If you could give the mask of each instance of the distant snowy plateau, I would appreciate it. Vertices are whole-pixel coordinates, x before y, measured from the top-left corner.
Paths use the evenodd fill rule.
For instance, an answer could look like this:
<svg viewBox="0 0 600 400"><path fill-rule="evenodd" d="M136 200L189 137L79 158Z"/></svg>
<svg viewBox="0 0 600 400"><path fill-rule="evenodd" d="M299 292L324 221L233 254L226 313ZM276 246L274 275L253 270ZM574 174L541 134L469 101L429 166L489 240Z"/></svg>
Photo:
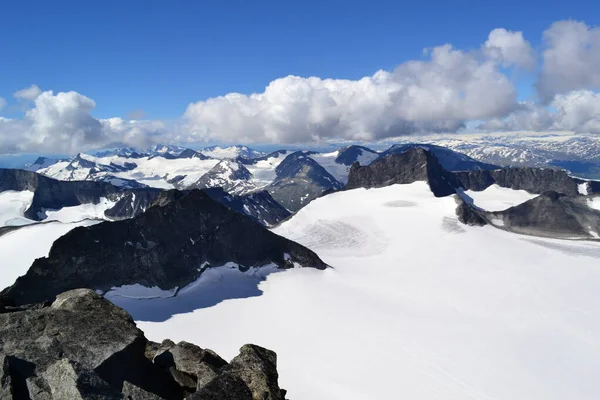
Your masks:
<svg viewBox="0 0 600 400"><path fill-rule="evenodd" d="M230 359L243 343L255 343L276 351L280 383L292 400L439 399L523 400L598 399L600 384L600 200L600 141L592 136L557 133L545 135L524 132L501 135L460 135L411 137L364 146L349 144L335 151L283 150L265 153L243 146L217 147L195 150L174 146L157 146L143 151L131 148L115 149L58 160L41 157L22 171L0 169L0 288L7 287L0 295L17 305L43 300L73 286L90 287L129 312L149 339L159 342L166 338L199 343Z"/></svg>

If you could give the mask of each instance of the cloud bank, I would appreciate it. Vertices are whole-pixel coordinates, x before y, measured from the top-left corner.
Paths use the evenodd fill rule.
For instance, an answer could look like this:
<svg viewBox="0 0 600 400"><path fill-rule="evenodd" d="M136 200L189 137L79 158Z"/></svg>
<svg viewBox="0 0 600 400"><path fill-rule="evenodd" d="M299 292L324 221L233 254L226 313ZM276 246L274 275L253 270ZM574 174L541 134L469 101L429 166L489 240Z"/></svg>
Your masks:
<svg viewBox="0 0 600 400"><path fill-rule="evenodd" d="M357 80L350 80L289 76L274 80L260 93L249 94L231 93L189 104L179 121L168 123L144 119L141 109L128 115L131 120L118 118L98 119L92 115L96 102L80 93L43 91L35 84L13 93L15 100L30 105L21 119L0 118L0 152L40 151L70 153L114 143L143 146L161 142L280 143L284 144L313 143L334 138L367 141L418 133L459 131L475 120L480 130L568 130L600 134L600 29L575 21L558 21L542 33L543 46L538 53L521 33L500 28L492 30L479 48L464 50L445 44L425 50L420 60L404 62L391 71L381 70ZM512 73L537 73L535 87L538 100L519 103ZM7 103L0 97L0 110Z"/></svg>

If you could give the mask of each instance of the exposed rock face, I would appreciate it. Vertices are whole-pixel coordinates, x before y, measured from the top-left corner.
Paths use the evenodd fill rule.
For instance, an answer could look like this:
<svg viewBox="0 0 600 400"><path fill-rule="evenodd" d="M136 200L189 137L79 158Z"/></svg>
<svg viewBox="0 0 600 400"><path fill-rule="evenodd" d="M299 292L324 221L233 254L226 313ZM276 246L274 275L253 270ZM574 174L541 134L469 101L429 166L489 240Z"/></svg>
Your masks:
<svg viewBox="0 0 600 400"><path fill-rule="evenodd" d="M265 190L263 190L239 196L231 195L220 188L203 189L210 197L233 210L245 215L265 226L272 226L282 221L291 215L289 211L273 199L271 195Z"/></svg>
<svg viewBox="0 0 600 400"><path fill-rule="evenodd" d="M146 193L154 195L158 194L159 190L150 188L138 189L128 189L116 186L106 182L84 181L60 181L29 171L9 169L0 169L0 192L7 190L21 191L26 190L34 192L32 204L25 212L25 217L34 220L39 220L45 209L56 209L90 203L97 204L102 197L111 200L118 200L128 193ZM110 215L115 218L128 218L132 215L122 215L115 211Z"/></svg>
<svg viewBox="0 0 600 400"><path fill-rule="evenodd" d="M90 290L76 289L59 295L54 302L15 309L0 308L0 399L62 400L67 399L115 399L148 400L168 399L179 400L184 398L245 400L264 399L282 400L285 392L278 387L275 353L253 345L243 345L240 354L229 364L213 352L185 342L175 344L167 340L160 345L148 341L126 312Z"/></svg>
<svg viewBox="0 0 600 400"><path fill-rule="evenodd" d="M190 159L191 158L196 158L202 160L210 159L210 157L208 157L201 153L191 149L187 149L183 151L176 157L180 159L186 158Z"/></svg>
<svg viewBox="0 0 600 400"><path fill-rule="evenodd" d="M349 178L345 189L352 189L361 187L368 188L374 188L387 186L395 184L406 184L418 181L427 181L435 196L440 197L455 193L452 176L440 164L435 156L429 151L416 147L407 150L399 154L390 154L373 162L367 166L361 166L357 163L353 164L350 170Z"/></svg>
<svg viewBox="0 0 600 400"><path fill-rule="evenodd" d="M296 243L274 234L244 215L231 210L211 198L203 191L195 190L184 194L177 193L175 198L162 207L156 206L132 219L76 228L54 242L48 257L37 259L25 275L17 279L14 285L4 290L2 294L9 303L19 305L52 300L57 294L67 290L84 287L106 291L113 287L132 284L171 289L184 287L198 278L204 269L232 262L239 265L241 269L273 264L280 268L292 268L296 263L302 266L323 269L327 267L315 253Z"/></svg>
<svg viewBox="0 0 600 400"><path fill-rule="evenodd" d="M456 210L456 214L460 222L467 225L476 226L483 226L487 224L486 220L480 215L478 211L473 205L467 204L464 200L457 196L456 195L457 206Z"/></svg>
<svg viewBox="0 0 600 400"><path fill-rule="evenodd" d="M379 155L377 152L363 146L351 145L340 150L335 160L336 163L348 166L351 166L353 163L358 161L362 165L366 165L377 158ZM365 159L370 161L367 162L360 162Z"/></svg>
<svg viewBox="0 0 600 400"><path fill-rule="evenodd" d="M247 193L256 189L255 185L251 182L252 175L243 164L230 159L225 159L221 161L205 174L200 179L190 186L191 189L196 188L202 189L209 188L220 187L227 192L235 195Z"/></svg>
<svg viewBox="0 0 600 400"><path fill-rule="evenodd" d="M155 204L164 205L172 199L176 191L164 191L153 188L129 189L113 185L107 182L89 181L60 181L29 171L9 169L0 169L0 192L8 190L21 191L26 190L34 192L32 204L25 212L25 217L37 221L42 220L44 209L56 209L90 203L97 204L102 197L116 202L113 207L105 211L106 218L112 220L120 220L132 218L144 212ZM289 216L289 212L264 191L240 196L231 195L219 189L206 189L209 196L238 212L246 215L264 225L273 225L281 221Z"/></svg>
<svg viewBox="0 0 600 400"><path fill-rule="evenodd" d="M589 198L582 196L568 196L562 193L548 191L535 198L516 206L500 212L487 212L477 211L489 223L499 228L513 232L523 234L556 238L577 239L590 239L597 238L600 233L600 211L592 208L587 204Z"/></svg>
<svg viewBox="0 0 600 400"><path fill-rule="evenodd" d="M564 171L551 169L523 167L521 168L506 168L494 170L487 170L460 172L453 173L458 185L466 190L481 191L494 184L507 188L518 190L524 190L529 192L538 194L548 191L554 191L570 195L575 195L579 194L579 184L584 182L570 176Z"/></svg>
<svg viewBox="0 0 600 400"><path fill-rule="evenodd" d="M391 154L400 154L412 149L419 148L430 151L432 153L438 158L440 164L448 171L460 171L483 170L498 169L498 166L478 161L464 154L456 152L447 148L430 144L416 144L409 144L395 145L380 154L380 158L383 158Z"/></svg>
<svg viewBox="0 0 600 400"><path fill-rule="evenodd" d="M276 167L276 177L274 181L265 188L275 200L289 210L293 212L298 210L326 191L333 189L339 189L344 186L338 181L313 159L309 157L306 153L299 151L289 155Z"/></svg>

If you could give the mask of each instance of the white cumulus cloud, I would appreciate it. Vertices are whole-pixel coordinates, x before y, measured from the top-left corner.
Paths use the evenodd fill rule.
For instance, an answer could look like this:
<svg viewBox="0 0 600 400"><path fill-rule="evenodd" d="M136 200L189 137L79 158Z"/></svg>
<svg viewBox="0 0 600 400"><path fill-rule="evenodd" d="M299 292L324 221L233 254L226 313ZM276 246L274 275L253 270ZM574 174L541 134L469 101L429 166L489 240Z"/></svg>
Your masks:
<svg viewBox="0 0 600 400"><path fill-rule="evenodd" d="M592 28L582 22L567 20L553 23L544 33L545 48L542 55L543 63L537 86L539 93L543 100L550 101L557 94L563 94L575 90L600 90L600 27Z"/></svg>
<svg viewBox="0 0 600 400"><path fill-rule="evenodd" d="M6 107L7 103L7 102L4 98L0 97L0 110L4 109Z"/></svg>
<svg viewBox="0 0 600 400"><path fill-rule="evenodd" d="M482 60L471 53L455 49L450 45L443 45L428 51L428 61L411 61L400 65L393 71L379 71L373 75L357 80L325 79L314 77L306 78L290 76L272 81L263 92L249 95L234 93L190 104L184 115L186 126L193 138L200 140L295 143L320 140L335 137L359 140L368 140L417 132L438 131L453 131L463 126L465 121L506 115L516 107L516 90L507 77L498 70L498 64L493 60Z"/></svg>
<svg viewBox="0 0 600 400"><path fill-rule="evenodd" d="M16 99L26 101L34 101L42 92L40 88L37 85L33 84L32 85L26 88L16 91L13 95Z"/></svg>
<svg viewBox="0 0 600 400"><path fill-rule="evenodd" d="M509 31L503 28L498 28L491 31L486 42L483 44L483 50L486 55L500 63L505 67L509 67L514 65L521 68L530 69L534 67L536 62L535 53L529 42L524 39L522 32L517 32Z"/></svg>

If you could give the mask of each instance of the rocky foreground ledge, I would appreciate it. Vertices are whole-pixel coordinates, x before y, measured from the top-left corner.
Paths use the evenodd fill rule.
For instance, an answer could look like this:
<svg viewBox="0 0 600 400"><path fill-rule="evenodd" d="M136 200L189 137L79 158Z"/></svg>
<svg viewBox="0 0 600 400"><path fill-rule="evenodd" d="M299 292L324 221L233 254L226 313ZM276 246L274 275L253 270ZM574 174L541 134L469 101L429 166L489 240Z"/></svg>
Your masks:
<svg viewBox="0 0 600 400"><path fill-rule="evenodd" d="M245 400L283 400L286 392L279 388L275 352L253 345L244 345L240 350L240 354L228 363L212 351L186 342L175 343L167 340L160 344L148 341L127 312L88 289L76 289L61 294L51 303L20 307L6 307L0 304L0 399L56 400L61 399L119 399L142 400L168 399Z"/></svg>

